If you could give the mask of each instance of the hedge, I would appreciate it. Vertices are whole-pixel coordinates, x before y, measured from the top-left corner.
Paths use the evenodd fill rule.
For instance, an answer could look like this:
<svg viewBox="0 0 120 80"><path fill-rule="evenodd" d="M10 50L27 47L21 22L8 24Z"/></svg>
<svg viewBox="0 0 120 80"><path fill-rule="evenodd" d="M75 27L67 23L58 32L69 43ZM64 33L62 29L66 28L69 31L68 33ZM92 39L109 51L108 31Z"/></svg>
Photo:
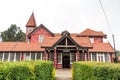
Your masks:
<svg viewBox="0 0 120 80"><path fill-rule="evenodd" d="M72 72L73 80L120 80L120 64L114 63L105 63L91 62L74 62L73 65Z"/></svg>
<svg viewBox="0 0 120 80"><path fill-rule="evenodd" d="M38 61L29 61L13 62L0 62L0 80L54 80L55 75L55 71L53 65L54 64L50 61L42 61L36 60Z"/></svg>

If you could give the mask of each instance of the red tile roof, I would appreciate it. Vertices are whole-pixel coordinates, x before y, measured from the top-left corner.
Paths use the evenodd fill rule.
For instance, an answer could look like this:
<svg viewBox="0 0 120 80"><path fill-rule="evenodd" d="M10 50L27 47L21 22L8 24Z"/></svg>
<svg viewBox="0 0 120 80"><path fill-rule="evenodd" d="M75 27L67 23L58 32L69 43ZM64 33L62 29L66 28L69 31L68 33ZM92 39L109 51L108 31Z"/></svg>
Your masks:
<svg viewBox="0 0 120 80"><path fill-rule="evenodd" d="M41 45L38 43L29 43L31 44L24 42L3 42L1 43L0 44L0 51L44 51L44 48L41 48Z"/></svg>
<svg viewBox="0 0 120 80"><path fill-rule="evenodd" d="M72 36L72 38L76 43L82 47L92 47L91 43L90 42L88 37L78 37ZM42 47L50 47L54 45L62 36L58 36L60 37L49 37L45 38L44 43L43 41Z"/></svg>
<svg viewBox="0 0 120 80"><path fill-rule="evenodd" d="M90 49L89 52L115 52L115 51L111 45L109 44L111 43L93 43L93 49Z"/></svg>
<svg viewBox="0 0 120 80"><path fill-rule="evenodd" d="M34 15L34 14L33 12L29 19L26 25L26 27L36 27L37 26L36 23Z"/></svg>
<svg viewBox="0 0 120 80"><path fill-rule="evenodd" d="M42 47L50 47L54 45L61 37L61 36L57 37L46 37L42 45Z"/></svg>
<svg viewBox="0 0 120 80"><path fill-rule="evenodd" d="M78 35L76 36L101 36L105 37L108 36L101 31L96 31L89 29L87 29L85 30Z"/></svg>
<svg viewBox="0 0 120 80"><path fill-rule="evenodd" d="M92 49L92 45L88 37L72 37L74 41L82 47L91 47Z"/></svg>

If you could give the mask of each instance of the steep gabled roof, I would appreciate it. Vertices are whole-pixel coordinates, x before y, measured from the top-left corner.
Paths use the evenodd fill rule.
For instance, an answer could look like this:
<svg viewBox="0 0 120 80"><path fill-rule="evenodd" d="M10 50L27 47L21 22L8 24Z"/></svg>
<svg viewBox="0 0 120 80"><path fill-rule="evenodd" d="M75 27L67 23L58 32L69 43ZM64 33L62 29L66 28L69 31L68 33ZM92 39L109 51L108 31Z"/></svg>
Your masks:
<svg viewBox="0 0 120 80"><path fill-rule="evenodd" d="M81 36L90 36L88 37L93 36L100 36L104 37L108 36L101 31L96 31L89 29L87 29L85 30L78 35L76 35L80 37Z"/></svg>
<svg viewBox="0 0 120 80"><path fill-rule="evenodd" d="M30 33L28 35L29 38L30 36L41 28L43 28L49 32L53 37L55 35L42 24L40 26L35 29Z"/></svg>
<svg viewBox="0 0 120 80"><path fill-rule="evenodd" d="M115 52L115 51L111 45L109 44L111 43L93 43L93 49L90 49L89 52Z"/></svg>
<svg viewBox="0 0 120 80"><path fill-rule="evenodd" d="M36 27L37 25L36 26L36 21L34 15L34 13L32 13L26 25L26 27Z"/></svg>

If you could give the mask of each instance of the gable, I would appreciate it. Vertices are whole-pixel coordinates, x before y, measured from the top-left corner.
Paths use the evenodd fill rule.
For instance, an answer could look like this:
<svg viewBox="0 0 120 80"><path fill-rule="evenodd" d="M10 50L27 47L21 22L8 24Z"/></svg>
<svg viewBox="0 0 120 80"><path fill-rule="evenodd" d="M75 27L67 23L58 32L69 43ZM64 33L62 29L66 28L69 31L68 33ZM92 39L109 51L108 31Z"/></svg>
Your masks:
<svg viewBox="0 0 120 80"><path fill-rule="evenodd" d="M51 49L57 46L58 47L62 46L60 47L66 47L75 46L81 48L81 46L76 43L70 36L71 35L63 35L58 41L51 46Z"/></svg>
<svg viewBox="0 0 120 80"><path fill-rule="evenodd" d="M40 26L35 29L29 34L28 33L28 37L31 37L33 35L42 35L49 36L53 36L55 35L42 24Z"/></svg>

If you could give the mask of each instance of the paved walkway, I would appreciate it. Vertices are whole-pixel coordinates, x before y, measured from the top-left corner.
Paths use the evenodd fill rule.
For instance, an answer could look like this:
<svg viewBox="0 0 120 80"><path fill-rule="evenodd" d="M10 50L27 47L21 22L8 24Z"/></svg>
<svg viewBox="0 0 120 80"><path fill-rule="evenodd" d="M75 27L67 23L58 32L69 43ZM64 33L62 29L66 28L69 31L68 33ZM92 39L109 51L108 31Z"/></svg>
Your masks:
<svg viewBox="0 0 120 80"><path fill-rule="evenodd" d="M72 80L72 74L71 69L56 69L56 80Z"/></svg>

